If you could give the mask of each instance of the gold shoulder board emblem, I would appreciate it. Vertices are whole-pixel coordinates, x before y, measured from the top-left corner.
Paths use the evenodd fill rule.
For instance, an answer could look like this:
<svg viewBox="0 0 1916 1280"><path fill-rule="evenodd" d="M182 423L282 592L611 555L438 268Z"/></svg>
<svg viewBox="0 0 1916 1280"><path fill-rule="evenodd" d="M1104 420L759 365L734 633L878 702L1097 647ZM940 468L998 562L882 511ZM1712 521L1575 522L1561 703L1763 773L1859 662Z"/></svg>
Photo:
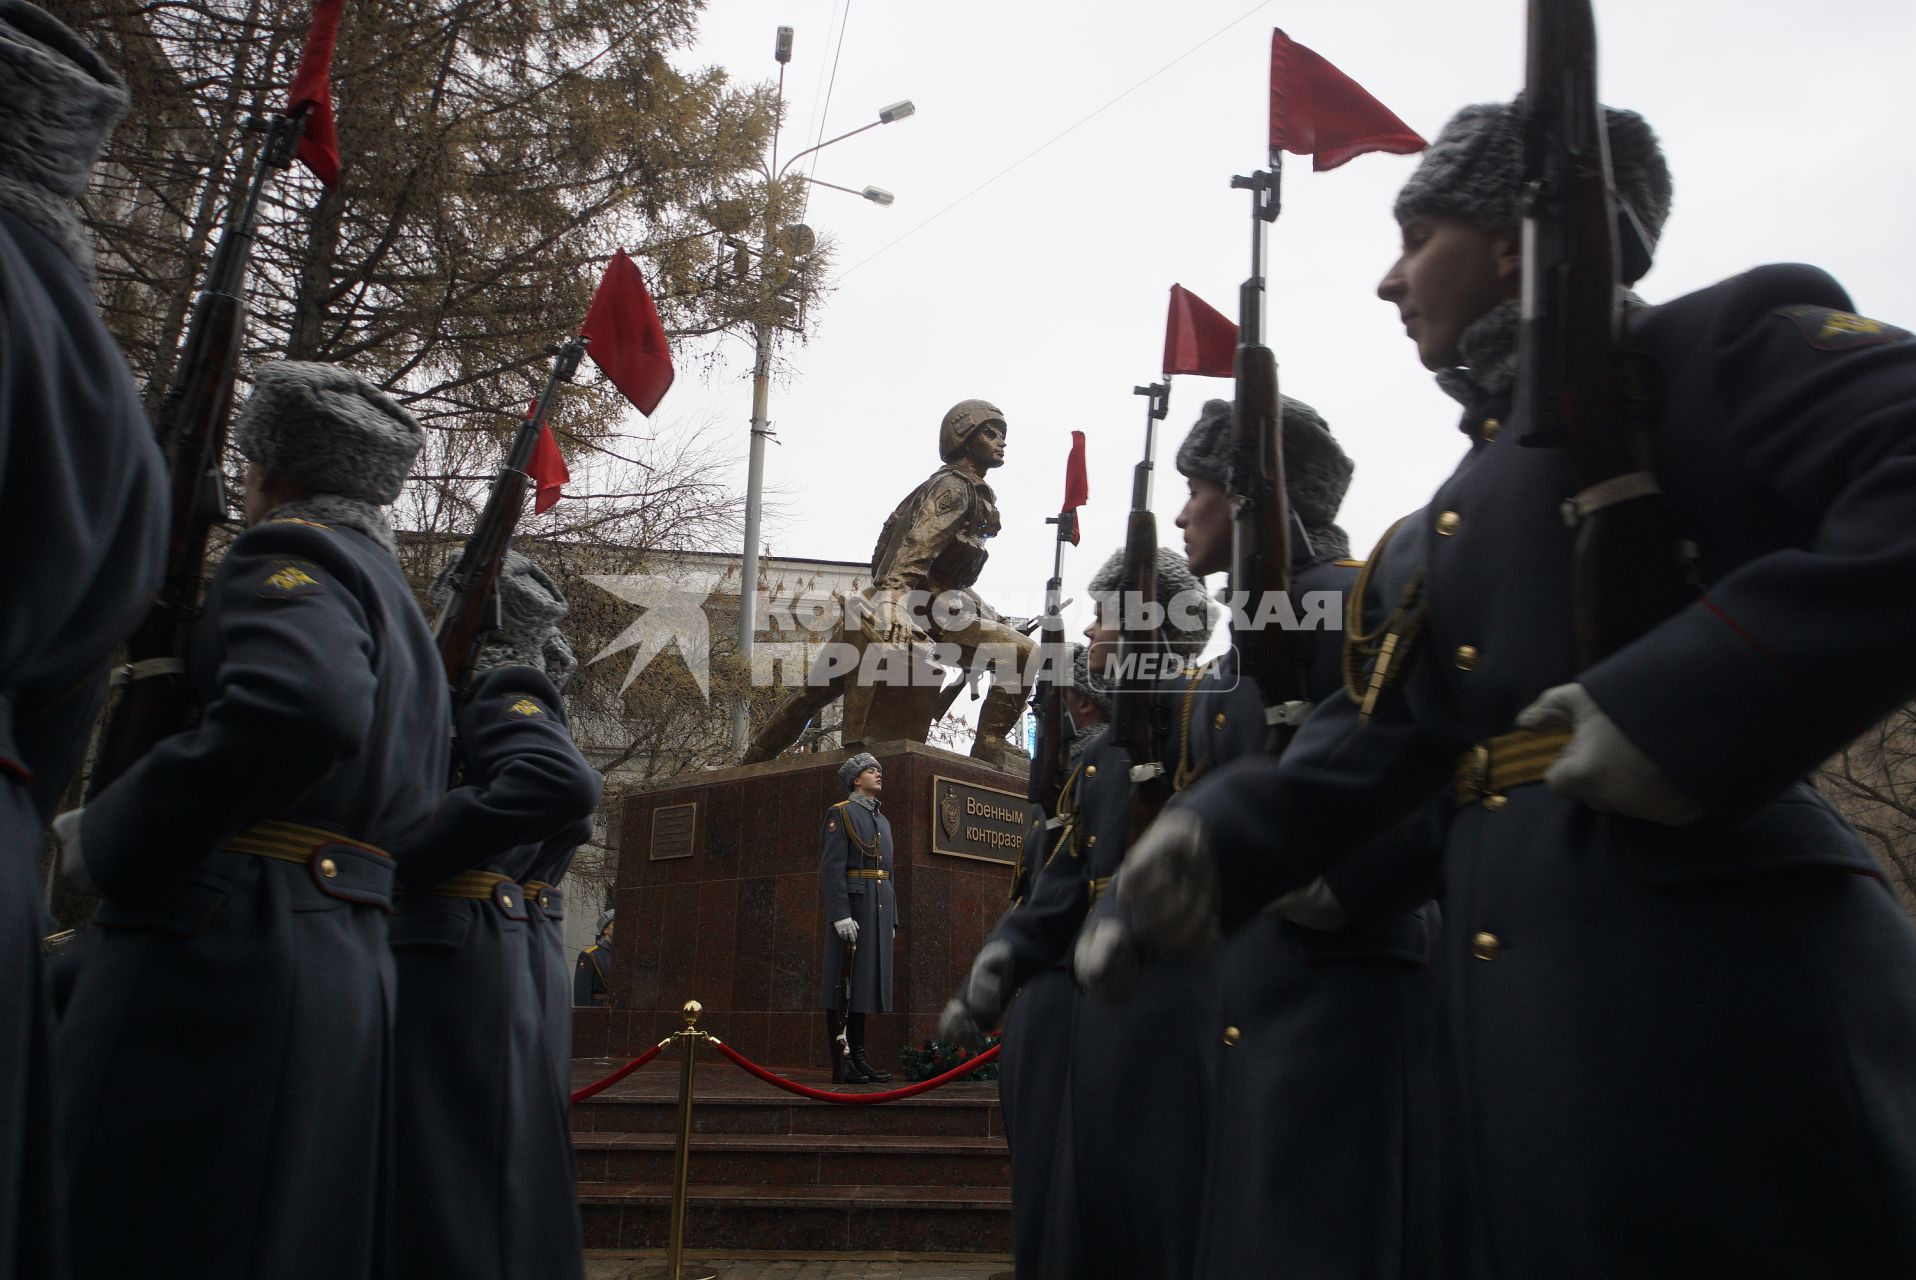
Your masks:
<svg viewBox="0 0 1916 1280"><path fill-rule="evenodd" d="M522 697L508 707L508 713L524 717L543 717L545 713L542 707L536 702L530 698Z"/></svg>
<svg viewBox="0 0 1916 1280"><path fill-rule="evenodd" d="M263 598L292 598L323 593L324 589L322 583L306 570L310 567L294 561L282 561L262 580L257 593Z"/></svg>
<svg viewBox="0 0 1916 1280"><path fill-rule="evenodd" d="M1811 346L1823 350L1835 351L1890 343L1910 337L1907 331L1881 321L1850 312L1812 305L1797 305L1779 309L1777 313L1790 320Z"/></svg>
<svg viewBox="0 0 1916 1280"><path fill-rule="evenodd" d="M332 526L315 521L296 517L279 517L273 519L268 523L300 525L330 531Z"/></svg>

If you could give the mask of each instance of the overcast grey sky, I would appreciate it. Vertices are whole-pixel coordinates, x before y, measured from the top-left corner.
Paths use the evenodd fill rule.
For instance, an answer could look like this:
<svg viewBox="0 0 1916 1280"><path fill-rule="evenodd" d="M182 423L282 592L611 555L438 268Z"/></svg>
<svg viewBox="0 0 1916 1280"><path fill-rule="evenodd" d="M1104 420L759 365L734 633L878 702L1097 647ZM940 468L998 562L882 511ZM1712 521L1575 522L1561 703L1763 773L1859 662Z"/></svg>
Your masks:
<svg viewBox="0 0 1916 1280"><path fill-rule="evenodd" d="M893 0L712 0L692 62L722 65L742 81L775 78L774 28L796 28L782 156L872 119L880 106L909 96L919 113L821 152L815 176L853 188L875 183L898 195L888 210L834 191L816 191L807 221L837 243L835 282L812 341L779 346L767 478L787 507L764 536L778 554L862 560L893 503L937 466L936 425L952 402L975 395L999 403L1009 419L1009 463L993 477L1006 522L980 587L1009 613L1034 611L1050 561L1050 535L1071 428L1088 432L1092 495L1081 549L1067 552L1067 591L1084 600L1083 581L1121 539L1133 465L1142 450L1143 402L1130 389L1158 377L1167 287L1178 281L1235 318L1236 289L1248 270L1249 202L1228 180L1264 163L1269 33L1276 25L1338 65L1429 138L1460 104L1508 97L1521 86L1522 0L1340 0L1336 2L975 0L962 6ZM1798 0L1599 0L1600 76L1606 101L1642 110L1662 136L1675 174L1674 210L1644 295L1660 301L1766 261L1810 261L1835 273L1867 315L1916 325L1916 254L1907 243L1916 101L1907 66L1916 42L1916 5L1890 0L1807 5ZM1286 159L1283 215L1269 233L1269 330L1285 390L1318 406L1359 466L1343 519L1360 555L1396 516L1419 506L1462 453L1455 408L1419 366L1392 308L1373 295L1397 245L1389 203L1417 158L1368 155L1326 175ZM734 339L710 379L687 367L651 426L665 433L714 416L736 442L742 488L750 406L750 343ZM1174 546L1183 485L1170 462L1204 399L1231 393L1228 380L1175 378L1154 493L1162 542ZM828 113L818 120L842 21L845 32Z"/></svg>

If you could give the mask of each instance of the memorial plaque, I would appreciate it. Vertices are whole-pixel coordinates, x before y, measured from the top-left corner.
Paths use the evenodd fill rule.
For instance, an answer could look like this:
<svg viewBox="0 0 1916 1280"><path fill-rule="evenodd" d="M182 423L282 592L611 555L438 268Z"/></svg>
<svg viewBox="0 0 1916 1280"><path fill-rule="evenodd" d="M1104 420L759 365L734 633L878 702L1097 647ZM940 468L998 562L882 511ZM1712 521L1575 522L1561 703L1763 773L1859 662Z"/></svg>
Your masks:
<svg viewBox="0 0 1916 1280"><path fill-rule="evenodd" d="M1011 865L1015 862L1025 834L1027 805L1026 795L949 777L933 775L931 824L933 853Z"/></svg>
<svg viewBox="0 0 1916 1280"><path fill-rule="evenodd" d="M695 842L697 803L692 803L657 807L653 812L650 858L656 860L689 857L695 853Z"/></svg>

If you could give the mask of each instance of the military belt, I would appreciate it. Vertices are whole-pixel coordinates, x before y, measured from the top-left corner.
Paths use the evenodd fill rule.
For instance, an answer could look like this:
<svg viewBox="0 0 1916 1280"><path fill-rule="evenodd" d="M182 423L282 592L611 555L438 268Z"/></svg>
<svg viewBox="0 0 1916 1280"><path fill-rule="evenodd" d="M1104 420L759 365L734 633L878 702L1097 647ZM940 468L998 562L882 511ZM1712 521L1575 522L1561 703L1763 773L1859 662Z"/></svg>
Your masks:
<svg viewBox="0 0 1916 1280"><path fill-rule="evenodd" d="M565 897L561 888L546 882L528 880L522 884L527 900L539 907L545 918L555 920L563 919Z"/></svg>
<svg viewBox="0 0 1916 1280"><path fill-rule="evenodd" d="M890 879L890 873L882 869L871 869L853 868L846 871L848 878L884 881Z"/></svg>
<svg viewBox="0 0 1916 1280"><path fill-rule="evenodd" d="M527 920L527 893L516 881L502 874L485 870L469 870L457 874L417 894L408 894L408 898L433 897L492 902L506 917L517 920Z"/></svg>
<svg viewBox="0 0 1916 1280"><path fill-rule="evenodd" d="M1479 802L1488 808L1500 808L1504 802L1504 793L1515 787L1541 781L1548 769L1571 739L1571 731L1565 727L1541 731L1519 730L1485 740L1462 754L1458 760L1456 775L1456 802L1461 807Z"/></svg>
<svg viewBox="0 0 1916 1280"><path fill-rule="evenodd" d="M1112 877L1105 876L1095 878L1087 882L1089 904L1094 906L1109 888Z"/></svg>
<svg viewBox="0 0 1916 1280"><path fill-rule="evenodd" d="M394 869L392 856L380 848L327 829L270 819L230 838L223 847L226 851L307 865L315 885L328 896L390 910Z"/></svg>

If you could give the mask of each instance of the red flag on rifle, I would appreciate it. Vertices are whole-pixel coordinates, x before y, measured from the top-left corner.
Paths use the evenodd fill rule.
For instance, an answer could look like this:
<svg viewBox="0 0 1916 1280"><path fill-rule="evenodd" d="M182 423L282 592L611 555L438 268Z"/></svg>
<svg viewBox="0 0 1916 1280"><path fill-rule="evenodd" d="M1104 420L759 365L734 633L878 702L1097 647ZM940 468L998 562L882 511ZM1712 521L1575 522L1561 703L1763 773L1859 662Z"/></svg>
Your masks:
<svg viewBox="0 0 1916 1280"><path fill-rule="evenodd" d="M1163 360L1163 374L1192 374L1223 377L1233 376L1237 325L1179 284L1171 287Z"/></svg>
<svg viewBox="0 0 1916 1280"><path fill-rule="evenodd" d="M534 514L541 514L557 503L562 495L562 486L570 481L569 469L557 444L549 423L541 423L540 433L527 467L527 475L532 479L535 489ZM539 411L536 397L527 411L526 418L531 418Z"/></svg>
<svg viewBox="0 0 1916 1280"><path fill-rule="evenodd" d="M1291 40L1281 29L1273 32L1270 83L1270 150L1313 156L1315 171L1328 171L1366 152L1413 153L1426 147L1426 141L1354 81L1311 50Z"/></svg>
<svg viewBox="0 0 1916 1280"><path fill-rule="evenodd" d="M1060 516L1069 522L1064 531L1074 546L1079 544L1078 508L1088 501L1088 475L1086 467L1086 437L1083 431L1075 430L1071 432L1072 442L1067 461L1064 497Z"/></svg>
<svg viewBox="0 0 1916 1280"><path fill-rule="evenodd" d="M589 341L587 353L633 405L649 417L674 380L668 342L658 314L637 267L622 248L615 253L598 286L580 331Z"/></svg>
<svg viewBox="0 0 1916 1280"><path fill-rule="evenodd" d="M333 115L330 72L344 0L317 0L303 52L289 91L286 114L291 115L305 105L313 105L297 148L297 157L328 187L337 187L340 174L340 162Z"/></svg>

